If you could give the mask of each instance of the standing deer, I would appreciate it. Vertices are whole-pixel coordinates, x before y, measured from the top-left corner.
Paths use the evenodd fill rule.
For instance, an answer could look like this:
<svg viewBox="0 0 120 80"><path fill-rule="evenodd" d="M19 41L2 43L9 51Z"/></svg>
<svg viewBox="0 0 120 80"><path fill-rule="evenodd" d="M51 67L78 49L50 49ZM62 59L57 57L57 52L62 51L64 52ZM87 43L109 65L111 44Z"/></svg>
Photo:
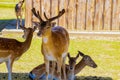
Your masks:
<svg viewBox="0 0 120 80"><path fill-rule="evenodd" d="M13 63L14 61L19 59L22 55L22 54L28 50L31 44L32 36L33 38L33 32L35 31L35 27L34 29L30 28L27 28L20 26L24 31L24 33L23 38L27 39L23 42L21 42L15 39L5 38L0 38L0 63L5 62L8 70L8 80L12 80L12 77L11 76Z"/></svg>
<svg viewBox="0 0 120 80"><path fill-rule="evenodd" d="M24 2L24 0L20 0L18 4L16 4L15 9L16 16L17 18L16 25L16 29L18 29L19 20L20 21L20 25L22 25L22 6ZM19 19L20 16L20 20Z"/></svg>
<svg viewBox="0 0 120 80"><path fill-rule="evenodd" d="M79 51L76 57L70 57L70 56L68 53L69 65L66 64L65 67L66 65L66 72L67 80L74 80L76 74L80 72L85 66L89 66L93 68L96 68L98 66L96 64L89 55L85 55L81 52ZM29 77L33 80L38 79L36 80L42 79L43 80L45 77L45 64L42 64L36 67L29 73ZM76 60L78 59L79 55L83 58L77 63L79 64L76 64ZM57 77L56 73L57 73L55 69L54 76L54 80L57 80L57 78L56 75ZM51 73L52 68L51 67L53 65L50 64L50 75ZM60 74L63 75L63 74L64 73ZM51 77L51 75L48 76Z"/></svg>
<svg viewBox="0 0 120 80"><path fill-rule="evenodd" d="M64 79L65 80L66 80L65 67L65 60L67 55L69 43L69 37L68 33L64 28L59 26L53 27L51 26L52 20L53 22L56 18L57 19L62 16L65 12L64 8L62 11L59 11L58 15L54 17L50 18L47 18L46 14L44 12L44 15L46 19L46 21L43 20L40 16L39 11L36 12L35 8L33 8L32 11L34 15L34 16L38 18L40 22L38 24L36 21L37 28L38 26L39 32L37 34L38 36L42 35L42 43L41 47L42 47L41 51L44 57L45 64L46 70L45 68L46 72L46 80L48 80L49 68L49 61L55 61L53 62L52 63L52 73L54 73L55 65L57 61L57 74L59 78L59 80L61 80L61 68L63 69Z"/></svg>

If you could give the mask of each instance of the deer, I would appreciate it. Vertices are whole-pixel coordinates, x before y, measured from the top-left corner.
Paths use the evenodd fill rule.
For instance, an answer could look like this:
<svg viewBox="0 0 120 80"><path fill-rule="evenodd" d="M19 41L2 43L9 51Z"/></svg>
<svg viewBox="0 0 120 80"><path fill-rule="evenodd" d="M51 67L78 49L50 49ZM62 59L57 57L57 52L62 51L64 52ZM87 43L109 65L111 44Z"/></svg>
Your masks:
<svg viewBox="0 0 120 80"><path fill-rule="evenodd" d="M68 52L69 42L69 35L67 31L67 30L60 26L52 27L51 25L53 20L54 21L56 19L57 19L62 16L65 12L65 9L63 9L60 11L59 11L58 15L51 18L47 18L46 14L45 13L44 11L44 16L46 19L45 21L42 19L39 13L39 11L36 11L34 7L32 10L33 15L38 19L39 19L39 22L34 22L34 25L35 23L37 27L39 31L38 31L37 35L42 37L41 51L44 57L44 59L46 70L45 68L46 72L45 70L46 74L46 80L48 80L49 68L49 62L52 61L53 61L52 63L52 67L53 71L52 69L53 72L51 73L54 73L55 65L57 61L57 67L58 65L57 72L57 73L59 80L61 80L61 67L63 70L64 76L64 80L66 80L65 67L65 60Z"/></svg>
<svg viewBox="0 0 120 80"><path fill-rule="evenodd" d="M69 69L67 73L68 79L69 80L74 80L75 79L75 75L79 73L80 72L82 72L80 71L86 67L84 66L90 66L88 67L96 68L97 66L97 65L92 58L88 55L86 55L80 51L78 51L78 53L82 58L76 65L76 58L72 57L71 58L68 54L69 62L69 68L67 69Z"/></svg>
<svg viewBox="0 0 120 80"><path fill-rule="evenodd" d="M17 18L16 25L16 29L18 29L18 27L19 21L20 21L20 25L22 25L22 13L23 9L22 8L24 1L25 0L20 0L15 6L15 13ZM20 16L20 20L19 19Z"/></svg>
<svg viewBox="0 0 120 80"><path fill-rule="evenodd" d="M74 80L75 79L75 75L79 73L80 72L82 72L80 71L86 67L84 66L89 66L93 68L96 68L97 66L97 65L89 55L86 55L79 51L78 50L78 55L77 53L76 57L71 57L69 52L67 56L68 56L68 64L65 64L66 72L67 80ZM41 80L45 79L45 64L43 64L45 63L41 64L36 67L31 71L30 70L29 76L31 79L32 80ZM54 76L54 80L58 80L57 76L56 78L57 74L56 76L57 71L55 69ZM76 65L77 58L78 60L79 54L82 58ZM50 74L52 69L52 67L51 69L52 65L50 62ZM52 75L49 75L49 79L51 76ZM60 74L63 75L63 74L64 73ZM57 70L57 65L56 68Z"/></svg>
<svg viewBox="0 0 120 80"><path fill-rule="evenodd" d="M25 39L25 41L21 42L15 39L9 38L4 38L0 37L0 64L4 62L6 63L6 65L8 72L8 80L12 80L12 68L14 61L18 60L22 55L24 53L28 50L31 44L32 39L33 35L34 30L35 32L36 27L32 28L26 28L20 25L20 26L24 31L23 39L24 37Z"/></svg>

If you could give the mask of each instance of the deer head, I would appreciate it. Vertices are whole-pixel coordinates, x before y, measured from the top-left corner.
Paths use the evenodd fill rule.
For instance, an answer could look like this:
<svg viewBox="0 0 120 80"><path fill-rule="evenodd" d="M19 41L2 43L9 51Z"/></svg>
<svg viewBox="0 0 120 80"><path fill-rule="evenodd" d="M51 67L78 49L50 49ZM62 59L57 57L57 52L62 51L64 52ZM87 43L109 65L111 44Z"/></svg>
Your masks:
<svg viewBox="0 0 120 80"><path fill-rule="evenodd" d="M24 29L24 35L22 36L25 40L31 32L32 35L33 33L36 29L35 25L34 28L27 28L21 25L20 26L23 31Z"/></svg>
<svg viewBox="0 0 120 80"><path fill-rule="evenodd" d="M83 57L82 61L83 59L85 63L88 67L89 66L95 68L97 67L97 64L93 61L91 57L87 55L84 55L82 52L78 51L79 55Z"/></svg>
<svg viewBox="0 0 120 80"><path fill-rule="evenodd" d="M18 4L18 6L22 7L22 6L24 2L24 0L20 0Z"/></svg>
<svg viewBox="0 0 120 80"><path fill-rule="evenodd" d="M46 14L45 13L44 11L44 16L46 19L46 21L44 21L41 17L38 10L37 12L34 7L32 10L32 14L33 13L35 17L39 19L39 22L34 22L34 24L38 27L39 31L37 34L39 37L42 33L43 36L43 32L44 34L47 30L51 30L52 26L52 20L53 22L56 18L57 19L62 16L65 12L65 10L63 9L60 11L59 12L57 16L51 18L47 18Z"/></svg>
<svg viewBox="0 0 120 80"><path fill-rule="evenodd" d="M76 60L77 60L79 56L79 52L76 57L71 57L69 53L68 52L68 56L67 54L69 61L69 69L70 71L74 71L75 66L76 64Z"/></svg>

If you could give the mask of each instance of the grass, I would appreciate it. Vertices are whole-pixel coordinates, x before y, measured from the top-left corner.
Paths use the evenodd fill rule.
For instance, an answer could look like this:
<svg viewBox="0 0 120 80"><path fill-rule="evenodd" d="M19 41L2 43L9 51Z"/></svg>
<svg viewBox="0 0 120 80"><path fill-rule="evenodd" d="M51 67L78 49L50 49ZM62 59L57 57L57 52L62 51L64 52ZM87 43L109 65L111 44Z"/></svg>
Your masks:
<svg viewBox="0 0 120 80"><path fill-rule="evenodd" d="M14 8L16 4L17 2L18 4L19 0L0 0L0 8Z"/></svg>
<svg viewBox="0 0 120 80"><path fill-rule="evenodd" d="M113 41L97 40L83 40L77 39L75 40L70 40L70 44L69 51L72 56L74 56L76 55L78 50L79 50L85 53L86 54L91 56L96 63L97 63L98 67L95 69L89 67L85 67L79 74L76 75L81 76L93 76L108 77L113 79L114 80L118 80L120 76L120 71L119 73L120 67L120 57L119 59L120 53L120 41ZM40 64L44 62L43 59L43 57L41 53L41 38L34 37L32 41L32 43L30 49L25 53L22 56L19 60L14 63L13 68L13 72L23 73L27 73L29 72L35 67ZM6 37L15 38L20 41L25 41L20 37L23 35L11 34L6 34L2 36ZM7 72L6 68L4 63L0 65L0 72ZM81 59L80 57L79 59Z"/></svg>

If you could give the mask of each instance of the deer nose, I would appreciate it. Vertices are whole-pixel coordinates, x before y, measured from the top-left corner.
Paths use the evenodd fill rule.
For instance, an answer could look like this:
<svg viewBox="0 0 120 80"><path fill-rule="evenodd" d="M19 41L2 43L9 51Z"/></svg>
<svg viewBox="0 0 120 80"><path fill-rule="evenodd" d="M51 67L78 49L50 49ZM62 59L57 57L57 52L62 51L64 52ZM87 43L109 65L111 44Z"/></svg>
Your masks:
<svg viewBox="0 0 120 80"><path fill-rule="evenodd" d="M70 66L70 70L74 69L72 68L74 67Z"/></svg>
<svg viewBox="0 0 120 80"><path fill-rule="evenodd" d="M40 36L41 34L41 32L39 32L38 31L37 36Z"/></svg>

